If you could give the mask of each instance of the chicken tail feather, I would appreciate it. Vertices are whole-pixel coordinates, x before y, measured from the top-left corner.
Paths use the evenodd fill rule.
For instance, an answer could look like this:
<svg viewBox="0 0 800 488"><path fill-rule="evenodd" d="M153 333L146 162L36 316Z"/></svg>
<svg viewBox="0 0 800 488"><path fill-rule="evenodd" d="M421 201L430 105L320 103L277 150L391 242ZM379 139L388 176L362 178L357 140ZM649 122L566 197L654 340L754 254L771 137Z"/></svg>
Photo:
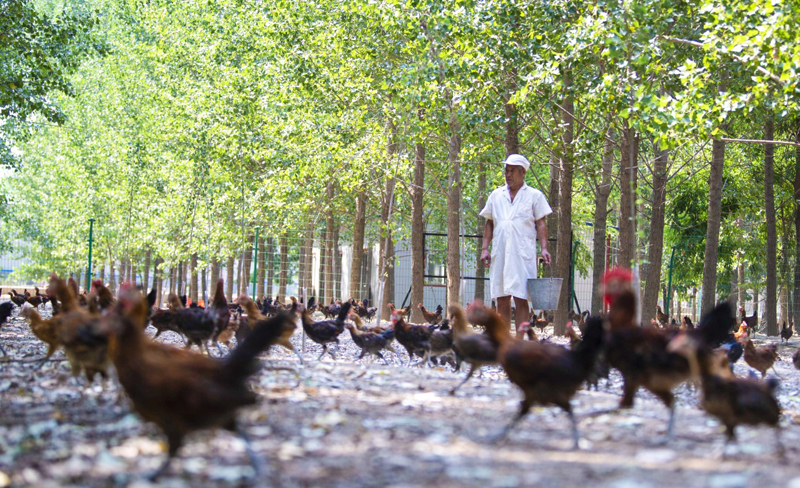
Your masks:
<svg viewBox="0 0 800 488"><path fill-rule="evenodd" d="M228 357L225 361L225 369L234 377L246 377L252 375L258 370L259 364L255 360L256 356L278 341L284 329L284 323L290 319L287 312L282 312L277 315L252 330L252 331L246 338Z"/></svg>

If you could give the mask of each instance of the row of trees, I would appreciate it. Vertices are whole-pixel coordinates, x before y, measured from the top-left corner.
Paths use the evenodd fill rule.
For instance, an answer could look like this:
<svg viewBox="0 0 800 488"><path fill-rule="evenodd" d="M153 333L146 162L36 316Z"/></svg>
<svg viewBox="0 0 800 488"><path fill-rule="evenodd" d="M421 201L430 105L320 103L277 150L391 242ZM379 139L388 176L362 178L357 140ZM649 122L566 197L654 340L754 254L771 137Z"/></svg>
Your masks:
<svg viewBox="0 0 800 488"><path fill-rule="evenodd" d="M483 229L477 214L489 190L503 183L499 164L508 153L523 153L534 162L527 183L544 190L555 210L547 225L556 240L554 275L567 276L570 266L569 240L573 225L593 224L594 248L584 258L596 284L604 268L606 237L618 242L618 264L642 263L644 318L654 311L664 282L665 248L677 247L674 287L684 295L701 286L704 310L735 288L760 290L765 276L768 330L775 334L778 285L800 297L800 262L794 258L800 239L798 147L744 143L742 139L799 141L797 73L800 65L796 0L613 2L491 0L480 2L331 1L190 2L95 0L88 11L85 3L8 0L57 26L91 26L55 44L88 46L82 51L69 49L69 69L57 71L63 84L43 84L41 93L1 85L3 98L45 101L65 117L50 117L44 105L24 112L3 99L3 141L13 141L7 159L14 169L3 178L3 237L24 241L32 275L79 268L86 252L84 220L95 217L101 261L141 263L150 255L162 270L188 261L201 268L240 255L256 225L268 233L324 242L324 255L331 256L340 239L361 250L370 242L380 243L385 296L392 294L393 241L407 238L413 251L411 303L422 301L424 228L447 232L447 297L459 301L461 234ZM28 67L11 65L24 87L38 84ZM565 293L555 321L562 328L569 307ZM20 23L37 40L53 35ZM10 52L26 59L29 46L10 46ZM800 324L800 300L794 300L793 315ZM360 253L355 253L352 269L360 270ZM355 272L350 289L360 289Z"/></svg>

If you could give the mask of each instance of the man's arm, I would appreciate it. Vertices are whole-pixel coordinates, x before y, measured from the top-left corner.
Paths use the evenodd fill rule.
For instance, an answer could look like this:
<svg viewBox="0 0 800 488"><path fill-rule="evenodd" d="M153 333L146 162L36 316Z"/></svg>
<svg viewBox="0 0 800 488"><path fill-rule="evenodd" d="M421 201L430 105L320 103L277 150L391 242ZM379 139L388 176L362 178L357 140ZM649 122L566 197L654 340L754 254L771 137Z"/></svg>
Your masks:
<svg viewBox="0 0 800 488"><path fill-rule="evenodd" d="M538 239L541 247L542 252L542 256L544 260L545 264L550 265L552 260L551 256L547 249L548 237L546 222L546 218L542 218L535 221ZM485 236L484 241L485 243Z"/></svg>
<svg viewBox="0 0 800 488"><path fill-rule="evenodd" d="M483 237L482 251L481 255L481 259L486 267L489 267L491 263L491 256L489 251L489 247L492 241L493 237L493 232L494 224L492 219L487 219L485 225Z"/></svg>

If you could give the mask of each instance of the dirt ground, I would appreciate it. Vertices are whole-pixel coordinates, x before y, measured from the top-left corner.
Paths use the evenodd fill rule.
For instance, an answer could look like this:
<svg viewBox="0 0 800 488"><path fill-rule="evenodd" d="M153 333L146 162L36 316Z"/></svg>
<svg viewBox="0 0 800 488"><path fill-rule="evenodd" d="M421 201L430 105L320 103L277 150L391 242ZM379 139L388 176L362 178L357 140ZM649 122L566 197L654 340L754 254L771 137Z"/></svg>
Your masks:
<svg viewBox="0 0 800 488"><path fill-rule="evenodd" d="M264 367L289 366L297 372L263 370L252 381L262 399L258 406L242 411L241 418L269 472L255 480L241 440L225 432L200 433L191 438L157 486L176 487L215 486L279 486L283 487L356 486L406 487L419 486L500 488L585 486L622 488L667 486L729 488L749 486L800 488L800 376L790 359L800 340L796 337L780 348L781 360L775 365L781 380L779 399L784 410L781 433L787 456L783 464L777 459L773 429L739 427L739 443L725 448L720 424L697 408L697 392L689 386L680 387L675 440L663 444L668 412L649 392L639 392L634 410L580 419L581 449L572 452L568 417L556 408L536 408L501 445L489 441L515 414L521 395L498 368L485 368L481 377L472 379L453 397L447 393L465 375L445 368L405 367L406 355L387 354L389 365L369 360L355 361L359 351L345 331L335 363L329 356L317 362L320 347L306 340L305 365L287 351L272 349ZM11 360L0 362L0 486L136 486L153 486L142 479L163 460L165 445L158 429L139 420L113 382L92 386L72 377L60 351L38 371L34 367L47 348L33 336L25 320L15 317L0 332L0 339ZM621 379L614 373L608 385L601 381L600 391L580 391L573 402L577 414L614 406L619 400ZM158 339L182 345L180 337L167 332ZM736 366L737 375L748 375L749 368L741 360ZM293 340L301 346L299 331Z"/></svg>

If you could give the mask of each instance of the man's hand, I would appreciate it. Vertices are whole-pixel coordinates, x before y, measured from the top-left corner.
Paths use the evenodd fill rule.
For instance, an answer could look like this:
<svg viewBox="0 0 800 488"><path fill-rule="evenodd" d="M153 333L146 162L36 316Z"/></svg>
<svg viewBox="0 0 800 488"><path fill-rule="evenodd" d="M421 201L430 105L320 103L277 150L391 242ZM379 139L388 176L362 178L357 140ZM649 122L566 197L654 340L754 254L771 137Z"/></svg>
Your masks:
<svg viewBox="0 0 800 488"><path fill-rule="evenodd" d="M542 250L542 258L544 262L546 265L550 265L552 261L552 259L550 253L545 249L546 250Z"/></svg>
<svg viewBox="0 0 800 488"><path fill-rule="evenodd" d="M483 263L486 267L490 267L491 260L491 256L489 250L485 249L484 249L481 254L481 259Z"/></svg>

